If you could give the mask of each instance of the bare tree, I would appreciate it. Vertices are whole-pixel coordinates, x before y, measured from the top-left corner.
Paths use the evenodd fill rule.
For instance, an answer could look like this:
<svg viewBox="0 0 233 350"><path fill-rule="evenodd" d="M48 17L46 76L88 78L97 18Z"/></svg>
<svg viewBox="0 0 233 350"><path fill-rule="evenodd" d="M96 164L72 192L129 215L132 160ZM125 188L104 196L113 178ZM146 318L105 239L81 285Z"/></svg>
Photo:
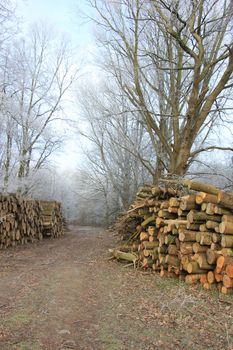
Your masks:
<svg viewBox="0 0 233 350"><path fill-rule="evenodd" d="M91 142L91 146L87 147L84 152L89 165L84 169L88 174L87 167L89 170L89 181L95 189L95 193L99 192L105 199L105 206L106 210L105 215L106 220L112 216L114 207L116 212L127 209L140 183L150 178L150 170L152 174L154 170L151 162L147 160L151 151L151 145L147 143L145 127L129 114L125 112L124 100L121 97L121 106L115 101L111 99L112 94L107 85L99 83L94 86L90 84L81 90L78 96L79 106L83 119L85 122L84 127L79 127L79 133ZM110 199L111 196L114 200Z"/></svg>
<svg viewBox="0 0 233 350"><path fill-rule="evenodd" d="M89 0L90 4L96 11L95 22L103 29L98 37L102 46L103 54L102 65L108 75L114 78L121 90L123 95L127 97L135 111L139 111L140 119L146 124L148 133L157 158L156 178L165 172L180 175L184 174L199 154L216 149L233 150L229 145L208 144L210 133L220 119L223 124L229 107L229 96L232 90L233 53L232 38L232 1L228 0L190 1L183 2L178 0L174 1L158 0L153 1L133 0L114 1L98 0Z"/></svg>
<svg viewBox="0 0 233 350"><path fill-rule="evenodd" d="M15 114L10 116L17 124L17 129L15 141L19 153L18 160L18 177L21 183L21 190L23 190L23 184L30 174L30 172L38 170L51 154L55 150L60 146L62 138L58 133L55 137L56 121L62 118L63 102L76 76L76 71L71 62L70 51L68 45L63 41L55 40L50 31L46 26L36 25L31 30L30 36L26 39L20 39L16 42L11 54L11 62L12 78L11 85L7 88L5 92L10 97L15 109ZM53 133L52 128L55 129Z"/></svg>

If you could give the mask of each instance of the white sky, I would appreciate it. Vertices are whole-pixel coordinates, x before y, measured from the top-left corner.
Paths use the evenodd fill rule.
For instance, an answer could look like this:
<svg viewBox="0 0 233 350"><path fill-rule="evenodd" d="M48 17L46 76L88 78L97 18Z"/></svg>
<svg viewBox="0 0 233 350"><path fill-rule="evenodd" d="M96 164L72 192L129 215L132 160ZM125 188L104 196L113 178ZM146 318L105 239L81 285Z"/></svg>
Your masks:
<svg viewBox="0 0 233 350"><path fill-rule="evenodd" d="M83 15L91 11L87 5L86 0L22 0L18 3L18 7L23 18L28 23L36 21L41 19L46 20L52 24L60 30L66 32L69 36L71 40L79 45L84 43L88 44L91 36L90 31L91 26L88 22Z"/></svg>
<svg viewBox="0 0 233 350"><path fill-rule="evenodd" d="M67 37L74 46L77 53L77 65L82 66L81 73L88 72L89 76L91 72L94 80L96 74L95 69L91 63L91 55L95 48L92 32L92 25L85 15L90 13L90 9L87 4L86 0L16 0L17 2L18 12L22 20L26 32L29 25L40 20L45 21L52 25L53 28L59 32L65 33ZM54 158L54 160L61 170L66 169L75 170L79 161L81 160L81 151L74 138L66 142L64 148L64 153L61 153ZM74 116L75 112L74 113L75 105L71 106L67 105L66 114ZM66 130L63 130L65 134L69 133L69 126L64 126Z"/></svg>

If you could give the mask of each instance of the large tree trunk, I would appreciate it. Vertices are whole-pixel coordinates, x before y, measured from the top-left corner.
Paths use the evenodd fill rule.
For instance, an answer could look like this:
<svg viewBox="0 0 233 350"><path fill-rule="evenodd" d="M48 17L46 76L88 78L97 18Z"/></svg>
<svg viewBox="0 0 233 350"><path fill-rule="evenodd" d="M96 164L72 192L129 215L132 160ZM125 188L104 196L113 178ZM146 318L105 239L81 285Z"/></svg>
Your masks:
<svg viewBox="0 0 233 350"><path fill-rule="evenodd" d="M181 176L185 174L187 172L189 165L190 150L190 146L187 144L183 144L178 151L178 153L176 149L173 150L173 156L171 160L169 172L172 174Z"/></svg>

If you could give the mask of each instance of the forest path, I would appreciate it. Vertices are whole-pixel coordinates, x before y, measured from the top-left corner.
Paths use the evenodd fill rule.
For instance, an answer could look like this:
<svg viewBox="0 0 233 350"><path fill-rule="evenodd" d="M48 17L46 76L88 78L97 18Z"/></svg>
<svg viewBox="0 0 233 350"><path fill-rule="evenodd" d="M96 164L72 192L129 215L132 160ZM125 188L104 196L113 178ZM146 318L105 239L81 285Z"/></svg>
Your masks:
<svg viewBox="0 0 233 350"><path fill-rule="evenodd" d="M100 228L84 227L73 227L66 236L56 239L49 239L34 245L30 245L0 252L0 350L63 350L67 349L86 350L121 350L135 349L139 350L200 349L233 349L233 299L220 300L217 294L203 291L197 286L191 287L174 280L161 278L150 273L146 274L136 270L124 268L121 264L108 260L107 249L115 244L112 235Z"/></svg>

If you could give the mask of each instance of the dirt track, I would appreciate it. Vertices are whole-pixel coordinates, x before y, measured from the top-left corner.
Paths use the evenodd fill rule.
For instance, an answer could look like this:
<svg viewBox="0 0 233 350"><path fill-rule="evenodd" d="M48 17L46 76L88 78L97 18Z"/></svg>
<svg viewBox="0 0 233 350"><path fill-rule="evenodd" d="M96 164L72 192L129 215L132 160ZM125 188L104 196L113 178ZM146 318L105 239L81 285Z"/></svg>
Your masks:
<svg viewBox="0 0 233 350"><path fill-rule="evenodd" d="M107 249L115 242L111 235L98 228L79 227L74 229L64 237L52 240L47 240L38 244L0 252L0 350L63 350L67 349L88 350L124 350L133 349L142 350L171 349L204 350L209 349L233 350L233 297L219 297L217 292L209 293L201 290L198 286L190 287L176 281L128 269L112 261L107 261Z"/></svg>

